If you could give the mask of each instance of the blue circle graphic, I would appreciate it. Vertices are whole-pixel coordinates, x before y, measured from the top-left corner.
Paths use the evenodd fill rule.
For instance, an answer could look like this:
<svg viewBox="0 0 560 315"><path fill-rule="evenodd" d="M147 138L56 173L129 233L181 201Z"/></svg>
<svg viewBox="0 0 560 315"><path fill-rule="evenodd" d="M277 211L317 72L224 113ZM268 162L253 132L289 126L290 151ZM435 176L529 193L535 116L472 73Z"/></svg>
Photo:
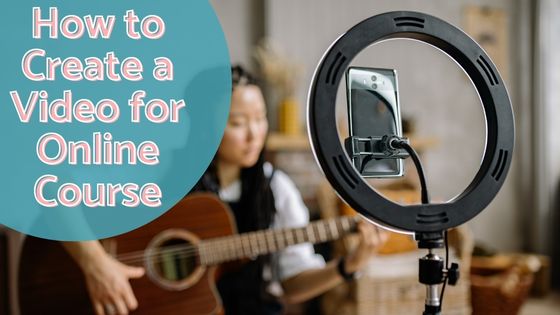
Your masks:
<svg viewBox="0 0 560 315"><path fill-rule="evenodd" d="M169 209L187 194L207 168L219 145L227 119L231 95L231 75L228 50L221 27L209 2L205 0L181 1L115 1L103 0L84 3L80 1L24 1L13 1L0 12L2 70L0 74L0 121L2 149L0 164L2 174L0 223L21 232L42 238L70 241L101 239L130 231L155 219Z"/></svg>

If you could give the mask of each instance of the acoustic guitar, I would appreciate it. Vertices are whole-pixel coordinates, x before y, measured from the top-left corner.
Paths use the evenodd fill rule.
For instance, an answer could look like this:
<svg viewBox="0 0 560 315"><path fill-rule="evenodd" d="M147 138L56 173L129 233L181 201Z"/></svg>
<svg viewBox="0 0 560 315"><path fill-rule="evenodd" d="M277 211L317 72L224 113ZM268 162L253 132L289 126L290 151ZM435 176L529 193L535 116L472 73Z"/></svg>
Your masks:
<svg viewBox="0 0 560 315"><path fill-rule="evenodd" d="M336 239L355 230L358 217L346 217L316 221L304 227L288 229L268 230L237 234L234 217L228 207L212 194L196 193L186 198L156 220L138 229L111 239L102 240L106 250L118 260L126 264L145 266L146 276L139 279L132 279L130 283L139 302L139 308L131 313L136 315L195 314L216 314L222 312L221 303L215 284L224 263L274 252L295 244L309 242L314 244ZM94 314L82 272L59 242L27 237L22 250L19 272L19 301L22 315L49 314Z"/></svg>

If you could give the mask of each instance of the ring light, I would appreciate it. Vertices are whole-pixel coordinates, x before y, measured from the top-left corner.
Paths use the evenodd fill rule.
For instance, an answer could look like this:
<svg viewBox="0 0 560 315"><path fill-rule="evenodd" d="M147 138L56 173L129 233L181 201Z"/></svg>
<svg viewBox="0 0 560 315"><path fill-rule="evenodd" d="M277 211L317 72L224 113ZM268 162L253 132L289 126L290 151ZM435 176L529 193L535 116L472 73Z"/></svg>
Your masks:
<svg viewBox="0 0 560 315"><path fill-rule="evenodd" d="M346 202L364 216L372 220L400 230L422 233L440 232L467 222L483 210L497 194L505 179L511 163L514 141L514 120L511 104L504 82L489 57L475 41L456 27L438 18L418 12L396 11L373 16L359 23L335 41L324 55L315 72L309 93L308 104L308 129L315 157L329 182ZM338 87L346 69L355 56L370 45L388 39L397 38L418 40L439 48L446 53L462 67L473 82L482 102L486 119L487 136L484 156L479 170L473 180L460 195L447 203L439 204L424 204L404 206L388 201L363 181L349 160L343 147L340 143L336 126L336 99Z"/></svg>

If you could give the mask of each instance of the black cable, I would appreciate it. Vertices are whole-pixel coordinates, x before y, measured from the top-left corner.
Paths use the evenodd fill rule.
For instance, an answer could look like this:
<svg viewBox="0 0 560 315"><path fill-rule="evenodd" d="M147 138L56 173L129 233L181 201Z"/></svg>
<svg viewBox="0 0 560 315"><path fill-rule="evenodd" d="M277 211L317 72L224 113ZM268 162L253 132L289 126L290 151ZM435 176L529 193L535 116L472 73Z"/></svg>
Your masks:
<svg viewBox="0 0 560 315"><path fill-rule="evenodd" d="M406 142L401 140L394 140L389 144L395 148L401 148L405 150L410 156L413 160L419 176L421 188L421 200L422 204L429 204L429 196L425 177L423 168L420 160L418 155L414 149Z"/></svg>
<svg viewBox="0 0 560 315"><path fill-rule="evenodd" d="M388 144L394 148L401 148L405 150L410 156L412 158L418 173L421 186L421 200L422 204L429 204L429 196L425 176L423 168L418 155L414 149L406 142L401 140L393 140ZM448 236L447 231L444 231L445 254L445 258L446 270L449 271L449 253ZM443 304L443 298L447 282L448 282L448 275L447 273L443 281L442 289L440 293L440 309Z"/></svg>
<svg viewBox="0 0 560 315"><path fill-rule="evenodd" d="M445 230L444 233L445 253L446 257L445 261L446 265L446 269L449 273L449 253L448 236L448 232L449 231ZM443 302L443 298L447 282L448 282L448 274L444 277L442 289L440 293L440 306L442 306Z"/></svg>

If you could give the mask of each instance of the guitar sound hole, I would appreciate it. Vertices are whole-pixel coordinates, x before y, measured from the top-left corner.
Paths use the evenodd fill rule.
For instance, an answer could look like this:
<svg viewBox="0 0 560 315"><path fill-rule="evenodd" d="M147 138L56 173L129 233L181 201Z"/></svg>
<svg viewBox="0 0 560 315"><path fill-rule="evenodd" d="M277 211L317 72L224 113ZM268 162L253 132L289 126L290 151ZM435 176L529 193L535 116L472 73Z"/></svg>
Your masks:
<svg viewBox="0 0 560 315"><path fill-rule="evenodd" d="M206 268L199 263L198 252L198 247L199 239L193 234L186 230L180 229L168 229L157 234L150 242L145 251L145 258L147 273L150 279L156 284L165 289L176 291L186 289L195 285L205 272Z"/></svg>
<svg viewBox="0 0 560 315"><path fill-rule="evenodd" d="M155 257L152 257L154 269L160 278L170 281L179 281L185 279L192 274L198 265L197 258L190 242L180 239L173 239L164 242L161 247L159 247L154 251L157 253Z"/></svg>

